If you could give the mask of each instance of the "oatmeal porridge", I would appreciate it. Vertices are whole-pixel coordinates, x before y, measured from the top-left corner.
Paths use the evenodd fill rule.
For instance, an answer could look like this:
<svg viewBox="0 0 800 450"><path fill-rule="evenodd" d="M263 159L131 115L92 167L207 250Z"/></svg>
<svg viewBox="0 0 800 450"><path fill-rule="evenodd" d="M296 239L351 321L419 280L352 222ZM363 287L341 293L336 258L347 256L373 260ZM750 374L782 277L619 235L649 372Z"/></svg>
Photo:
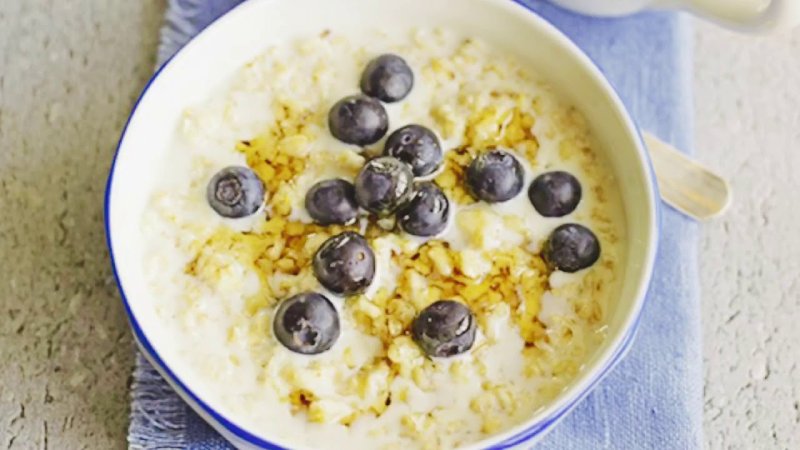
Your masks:
<svg viewBox="0 0 800 450"><path fill-rule="evenodd" d="M315 448L330 448L330 442L348 442L347 448L456 448L519 425L563 391L604 338L606 312L613 302L625 233L617 185L576 110L562 103L548 85L510 56L498 54L482 41L436 29L394 35L375 33L357 38L329 32L269 49L239 70L215 96L185 110L142 223L152 306L161 323L174 371L220 413L258 436Z"/></svg>

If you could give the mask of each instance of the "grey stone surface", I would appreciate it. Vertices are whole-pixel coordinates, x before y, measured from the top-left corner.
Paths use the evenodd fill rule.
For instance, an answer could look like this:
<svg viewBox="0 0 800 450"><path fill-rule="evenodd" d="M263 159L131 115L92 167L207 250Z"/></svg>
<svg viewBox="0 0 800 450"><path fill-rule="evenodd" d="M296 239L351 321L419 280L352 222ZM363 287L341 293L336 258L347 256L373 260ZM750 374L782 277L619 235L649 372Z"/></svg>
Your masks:
<svg viewBox="0 0 800 450"><path fill-rule="evenodd" d="M119 133L134 100L153 69L158 29L164 4L162 0L1 0L0 5L0 274L0 449L59 448L125 448L128 404L127 386L132 363L132 343L109 269L102 224L104 183Z"/></svg>
<svg viewBox="0 0 800 450"><path fill-rule="evenodd" d="M705 430L708 447L715 449L800 449L800 207L800 30L766 38L739 35L701 24L697 27L697 45L695 57L696 144L699 157L730 177L734 192L734 204L726 216L704 226L701 252L705 377Z"/></svg>
<svg viewBox="0 0 800 450"><path fill-rule="evenodd" d="M102 200L106 175L120 129L136 97L151 72L164 0L0 0L0 274L0 440L0 448L124 448L128 409L128 383L132 360L132 344L108 265L102 226ZM701 253L703 284L706 442L708 448L800 448L800 264L799 209L795 207L800 189L800 41L800 32L763 38L740 36L698 23L695 75L697 147L699 157L731 178L737 202L726 217L705 225Z"/></svg>

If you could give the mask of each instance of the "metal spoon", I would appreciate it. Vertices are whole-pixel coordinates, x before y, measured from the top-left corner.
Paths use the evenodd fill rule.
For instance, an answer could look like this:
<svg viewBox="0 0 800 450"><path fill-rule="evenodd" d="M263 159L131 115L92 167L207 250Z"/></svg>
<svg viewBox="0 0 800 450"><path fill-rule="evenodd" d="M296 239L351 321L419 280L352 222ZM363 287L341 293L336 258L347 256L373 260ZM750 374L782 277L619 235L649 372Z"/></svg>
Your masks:
<svg viewBox="0 0 800 450"><path fill-rule="evenodd" d="M698 220L706 220L721 214L725 211L730 204L732 198L729 184L724 178L686 156L675 148L649 133L644 132L644 140L652 160L662 199L668 204L688 216Z"/></svg>

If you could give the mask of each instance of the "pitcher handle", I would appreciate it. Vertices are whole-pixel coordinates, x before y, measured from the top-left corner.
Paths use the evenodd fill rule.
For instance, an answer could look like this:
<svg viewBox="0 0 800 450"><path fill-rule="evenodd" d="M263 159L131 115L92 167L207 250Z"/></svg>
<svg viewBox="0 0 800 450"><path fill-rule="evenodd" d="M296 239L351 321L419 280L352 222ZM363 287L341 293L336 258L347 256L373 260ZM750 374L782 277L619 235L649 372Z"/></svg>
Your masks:
<svg viewBox="0 0 800 450"><path fill-rule="evenodd" d="M757 0L748 0L741 2L732 2L728 0L685 0L686 7L697 14L705 16L732 28L748 31L759 32L788 29L800 25L800 0L771 0L766 7L760 6L765 2Z"/></svg>

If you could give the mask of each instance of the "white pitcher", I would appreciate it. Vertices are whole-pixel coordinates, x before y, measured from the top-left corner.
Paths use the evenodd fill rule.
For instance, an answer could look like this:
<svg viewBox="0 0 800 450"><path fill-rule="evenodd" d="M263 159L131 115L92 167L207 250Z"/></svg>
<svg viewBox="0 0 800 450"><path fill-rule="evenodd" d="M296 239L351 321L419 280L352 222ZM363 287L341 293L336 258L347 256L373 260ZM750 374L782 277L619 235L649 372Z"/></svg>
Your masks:
<svg viewBox="0 0 800 450"><path fill-rule="evenodd" d="M744 31L767 31L790 28L800 24L800 0L550 0L555 3L572 10L587 14L601 16L620 16L648 9L682 9L732 28Z"/></svg>

